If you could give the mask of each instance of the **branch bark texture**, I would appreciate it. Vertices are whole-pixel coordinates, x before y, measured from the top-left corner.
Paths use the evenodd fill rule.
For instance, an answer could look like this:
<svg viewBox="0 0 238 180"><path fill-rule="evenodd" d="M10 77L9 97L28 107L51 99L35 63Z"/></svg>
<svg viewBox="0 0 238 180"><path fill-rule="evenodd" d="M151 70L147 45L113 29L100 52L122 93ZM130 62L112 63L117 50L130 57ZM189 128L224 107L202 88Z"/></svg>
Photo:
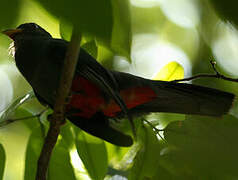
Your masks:
<svg viewBox="0 0 238 180"><path fill-rule="evenodd" d="M55 102L54 109L54 111L50 119L50 126L46 137L44 143L40 156L38 160L36 178L36 180L46 180L47 176L47 171L49 164L50 158L54 147L57 141L60 130L61 125L63 125L65 121L65 105L67 104L69 96L73 78L77 63L80 49L80 45L81 37L80 33L74 30L72 34L71 40L69 44L68 49L65 56L64 65L58 90L57 91L57 98Z"/></svg>

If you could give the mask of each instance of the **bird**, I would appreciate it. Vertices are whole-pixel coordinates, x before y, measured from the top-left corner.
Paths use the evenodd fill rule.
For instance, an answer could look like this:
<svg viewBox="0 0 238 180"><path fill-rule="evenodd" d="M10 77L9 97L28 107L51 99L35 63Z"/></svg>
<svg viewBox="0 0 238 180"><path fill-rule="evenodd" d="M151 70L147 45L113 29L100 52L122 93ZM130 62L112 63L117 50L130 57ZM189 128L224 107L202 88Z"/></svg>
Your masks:
<svg viewBox="0 0 238 180"><path fill-rule="evenodd" d="M116 127L111 125L111 122L118 119L138 116L154 112L161 112L211 116L221 116L229 112L233 102L235 95L231 93L207 87L192 84L153 80L147 79L127 73L110 70L104 67L93 57L81 47L78 60L70 91L71 97L66 107L66 118L76 126L90 134L118 146L128 147L133 144L133 137L122 132ZM9 29L2 32L12 39L14 43L15 52L14 57L16 65L20 72L31 86L38 100L43 104L53 107L56 99L56 91L59 85L62 69L67 48L69 44L66 40L53 38L47 31L40 26L34 23L25 23L20 25L15 29Z"/></svg>

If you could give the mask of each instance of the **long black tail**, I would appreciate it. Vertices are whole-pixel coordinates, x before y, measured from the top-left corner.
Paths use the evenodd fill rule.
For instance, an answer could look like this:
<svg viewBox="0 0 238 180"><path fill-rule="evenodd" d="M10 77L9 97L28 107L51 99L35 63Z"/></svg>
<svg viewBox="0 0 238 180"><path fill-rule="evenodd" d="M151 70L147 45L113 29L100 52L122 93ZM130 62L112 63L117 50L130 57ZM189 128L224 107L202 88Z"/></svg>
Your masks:
<svg viewBox="0 0 238 180"><path fill-rule="evenodd" d="M193 114L215 116L220 116L227 113L230 109L235 96L233 94L215 89L200 86L196 85L181 83L177 83L161 81L154 81L142 78L125 73L113 72L114 75L121 89L126 89L132 87L149 87L155 91L158 97L152 101L138 106L130 110L132 114L135 113L158 112L166 112L188 114Z"/></svg>

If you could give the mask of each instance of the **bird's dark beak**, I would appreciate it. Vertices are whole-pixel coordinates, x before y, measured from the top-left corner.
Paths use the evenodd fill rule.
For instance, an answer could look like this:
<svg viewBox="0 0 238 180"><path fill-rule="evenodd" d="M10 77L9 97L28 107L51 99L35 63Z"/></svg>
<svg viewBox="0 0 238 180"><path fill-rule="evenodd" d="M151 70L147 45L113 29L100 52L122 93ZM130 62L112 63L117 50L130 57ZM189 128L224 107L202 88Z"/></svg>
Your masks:
<svg viewBox="0 0 238 180"><path fill-rule="evenodd" d="M16 36L15 35L22 32L22 29L9 29L1 32L6 35L12 39Z"/></svg>

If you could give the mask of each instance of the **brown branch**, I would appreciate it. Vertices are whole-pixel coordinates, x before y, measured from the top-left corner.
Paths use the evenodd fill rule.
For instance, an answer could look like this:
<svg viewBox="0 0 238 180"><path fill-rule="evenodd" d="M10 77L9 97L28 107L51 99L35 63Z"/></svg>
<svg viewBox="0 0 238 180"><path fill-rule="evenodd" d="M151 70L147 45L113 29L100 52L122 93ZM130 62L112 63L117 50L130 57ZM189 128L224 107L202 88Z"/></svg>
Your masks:
<svg viewBox="0 0 238 180"><path fill-rule="evenodd" d="M200 78L214 78L221 79L233 82L238 82L238 79L228 77L223 75L218 72L215 66L216 64L216 62L212 61L210 61L210 62L215 73L216 74L200 74L187 78L176 80L171 81L174 82L188 81Z"/></svg>
<svg viewBox="0 0 238 180"><path fill-rule="evenodd" d="M46 180L47 175L47 171L51 154L55 145L57 141L58 136L60 132L60 127L64 124L65 120L65 107L69 95L73 77L75 71L79 53L81 37L79 33L74 30L66 54L64 62L64 65L62 73L59 87L57 91L57 98L55 102L53 115L50 119L50 125L40 156L38 160L36 178L36 180Z"/></svg>

